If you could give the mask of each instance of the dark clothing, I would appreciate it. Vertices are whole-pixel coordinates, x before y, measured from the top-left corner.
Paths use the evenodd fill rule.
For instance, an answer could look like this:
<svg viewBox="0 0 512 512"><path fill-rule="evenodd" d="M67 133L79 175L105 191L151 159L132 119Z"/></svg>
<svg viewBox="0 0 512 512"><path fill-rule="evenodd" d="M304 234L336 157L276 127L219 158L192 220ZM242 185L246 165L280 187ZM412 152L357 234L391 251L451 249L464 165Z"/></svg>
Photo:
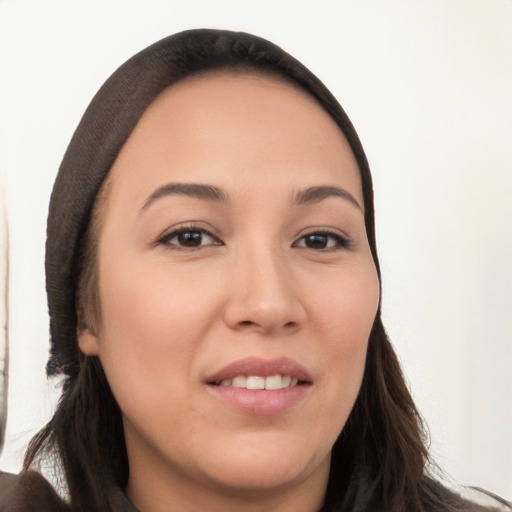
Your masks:
<svg viewBox="0 0 512 512"><path fill-rule="evenodd" d="M17 475L5 473L0 474L0 512L44 512L48 511L57 512L64 512L69 510L69 507L60 499L51 486L42 476L35 472L29 472L25 474Z"/></svg>
<svg viewBox="0 0 512 512"><path fill-rule="evenodd" d="M47 480L37 472L33 471L16 475L0 472L0 512L71 512L72 508L60 498ZM115 504L112 512L139 512L120 489L114 487L111 494L112 500Z"/></svg>
<svg viewBox="0 0 512 512"><path fill-rule="evenodd" d="M0 512L72 512L72 508L60 498L47 480L37 472L31 471L18 475L0 472ZM512 506L499 498L488 497L495 503L491 506L478 505L469 501L463 501L459 512L495 512L512 510ZM139 512L119 488L113 487L111 493L111 497L114 504L113 512ZM487 496L487 493L481 495Z"/></svg>

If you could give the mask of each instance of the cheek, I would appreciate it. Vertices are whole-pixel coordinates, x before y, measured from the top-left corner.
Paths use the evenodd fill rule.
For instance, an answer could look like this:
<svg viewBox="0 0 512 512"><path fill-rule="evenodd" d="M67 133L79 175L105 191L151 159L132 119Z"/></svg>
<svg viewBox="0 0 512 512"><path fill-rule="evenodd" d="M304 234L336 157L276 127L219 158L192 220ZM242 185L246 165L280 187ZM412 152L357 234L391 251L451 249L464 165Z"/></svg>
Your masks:
<svg viewBox="0 0 512 512"><path fill-rule="evenodd" d="M367 259L358 265L354 265L346 271L342 271L332 279L323 279L323 285L311 298L311 307L314 308L325 338L332 344L332 348L348 354L353 351L358 352L361 345L365 347L378 309L380 290L378 277L372 260Z"/></svg>
<svg viewBox="0 0 512 512"><path fill-rule="evenodd" d="M130 265L117 259L116 265L109 265L109 261L105 256L103 263L110 271L100 275L100 291L103 322L100 331L100 357L115 395L122 406L128 407L145 393L156 402L158 395L179 386L188 389L185 385L190 377L190 369L203 339L218 314L216 288L205 275L196 280L186 279L172 268L164 268L158 264L138 269L136 263ZM179 400L178 395L171 400Z"/></svg>
<svg viewBox="0 0 512 512"><path fill-rule="evenodd" d="M207 276L190 273L186 276L175 267L160 263L149 265L126 264L118 260L111 266L105 257L105 268L113 269L100 278L100 292L104 329L110 339L117 333L123 333L128 337L143 344L143 348L148 348L148 344L161 342L172 346L176 343L186 344L187 338L206 325L209 320L209 313L215 306L215 286ZM203 319L203 323L198 323L199 316Z"/></svg>
<svg viewBox="0 0 512 512"><path fill-rule="evenodd" d="M332 425L337 425L338 434L346 421L356 399L362 381L365 365L368 342L378 308L379 298L379 282L374 266L368 262L360 267L353 267L350 273L345 273L342 280L333 280L324 286L322 292L311 298L316 305L318 323L311 328L316 330L319 341L318 355L321 359L321 366L327 370L323 382L333 403L331 410L333 417Z"/></svg>

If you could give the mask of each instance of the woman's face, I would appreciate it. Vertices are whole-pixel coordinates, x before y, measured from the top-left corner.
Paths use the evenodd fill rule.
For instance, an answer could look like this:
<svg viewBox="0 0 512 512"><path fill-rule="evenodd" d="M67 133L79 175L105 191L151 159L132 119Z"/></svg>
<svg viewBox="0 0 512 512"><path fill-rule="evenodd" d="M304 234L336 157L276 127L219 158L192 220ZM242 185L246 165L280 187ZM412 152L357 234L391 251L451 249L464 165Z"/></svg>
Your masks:
<svg viewBox="0 0 512 512"><path fill-rule="evenodd" d="M182 486L253 492L309 485L324 486L328 475L331 448L352 410L362 379L368 340L378 305L380 287L366 236L360 176L354 156L339 128L312 98L288 84L271 79L220 74L186 80L166 90L146 111L115 162L111 174L111 184L102 217L98 248L98 278L102 320L97 336L85 329L79 333L80 346L86 354L98 354L123 415L131 480L149 474L148 483L165 477Z"/></svg>

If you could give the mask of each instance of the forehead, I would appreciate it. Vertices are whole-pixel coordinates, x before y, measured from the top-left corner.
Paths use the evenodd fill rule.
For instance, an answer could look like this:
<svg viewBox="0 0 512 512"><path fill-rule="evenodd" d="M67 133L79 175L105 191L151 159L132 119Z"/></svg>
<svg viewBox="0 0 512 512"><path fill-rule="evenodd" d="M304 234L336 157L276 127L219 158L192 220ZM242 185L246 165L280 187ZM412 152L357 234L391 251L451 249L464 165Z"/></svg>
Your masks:
<svg viewBox="0 0 512 512"><path fill-rule="evenodd" d="M352 151L344 135L334 121L310 94L283 79L246 73L217 72L187 79L166 89L146 110L119 155L112 169L113 181L118 181L117 174L126 176L138 174L139 179L149 183L153 178L158 181L167 179L166 175L174 174L173 179L209 182L213 179L236 182L255 185L255 173L263 180L280 178L293 187L293 179L314 180L323 172L324 176L317 179L337 180L343 174L352 182L355 195L361 197L359 170Z"/></svg>

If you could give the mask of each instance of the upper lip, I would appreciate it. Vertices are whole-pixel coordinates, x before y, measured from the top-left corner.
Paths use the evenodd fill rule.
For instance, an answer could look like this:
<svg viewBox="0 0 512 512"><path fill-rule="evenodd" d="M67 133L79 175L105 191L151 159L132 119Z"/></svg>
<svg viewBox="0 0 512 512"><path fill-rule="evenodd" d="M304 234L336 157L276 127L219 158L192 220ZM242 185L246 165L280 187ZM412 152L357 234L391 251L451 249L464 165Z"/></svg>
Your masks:
<svg viewBox="0 0 512 512"><path fill-rule="evenodd" d="M237 376L255 376L266 377L278 375L294 377L303 382L311 382L311 377L306 368L294 360L287 357L282 357L267 359L256 357L248 357L228 364L220 370L207 377L206 383L218 383L224 380L233 378Z"/></svg>

